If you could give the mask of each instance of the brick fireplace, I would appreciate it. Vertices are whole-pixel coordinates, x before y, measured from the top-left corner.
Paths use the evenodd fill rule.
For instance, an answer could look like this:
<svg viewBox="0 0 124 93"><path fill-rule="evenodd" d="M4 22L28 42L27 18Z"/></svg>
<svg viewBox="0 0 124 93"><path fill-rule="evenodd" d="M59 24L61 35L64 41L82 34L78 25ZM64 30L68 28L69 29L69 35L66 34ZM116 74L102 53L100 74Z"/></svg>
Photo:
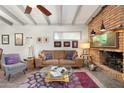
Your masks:
<svg viewBox="0 0 124 93"><path fill-rule="evenodd" d="M123 73L123 52L118 52L106 51L102 51L104 50L98 52L100 52L100 60L101 64L106 66L110 68L119 72Z"/></svg>
<svg viewBox="0 0 124 93"><path fill-rule="evenodd" d="M118 47L116 48L90 48L90 55L92 56L93 62L101 68L102 68L105 73L118 80L122 82L124 82L124 32L122 33L118 33ZM108 5L101 9L101 11L94 17L93 18L89 23L88 25L89 37L89 41L91 41L91 36L90 34L93 28L96 33L100 33L100 28L102 20L104 21L104 25L105 25L107 31L109 31L114 28L120 25L120 20L122 20L121 18L123 18L123 19L124 20L124 11L124 6L110 5ZM122 22L123 26L124 24L124 22L123 20L123 24ZM111 58L108 58L109 57ZM116 65L118 66L115 66Z"/></svg>

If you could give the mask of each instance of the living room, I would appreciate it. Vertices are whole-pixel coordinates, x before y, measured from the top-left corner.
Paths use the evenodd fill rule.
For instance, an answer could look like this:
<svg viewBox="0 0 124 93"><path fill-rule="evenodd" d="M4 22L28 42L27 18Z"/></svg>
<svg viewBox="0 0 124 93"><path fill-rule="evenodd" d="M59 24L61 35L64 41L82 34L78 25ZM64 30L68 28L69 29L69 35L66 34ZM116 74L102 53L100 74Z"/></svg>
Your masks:
<svg viewBox="0 0 124 93"><path fill-rule="evenodd" d="M57 88L124 88L124 78L123 71L124 73L123 62L123 48L123 40L124 9L124 5L42 5L38 5L34 6L14 5L0 5L0 14L1 12L0 21L0 27L1 31L0 36L1 41L0 45L1 53L1 59L0 82L0 87L3 88ZM44 9L46 9L52 14L48 15L41 10L41 6ZM26 8L29 7L28 13L26 15ZM69 11L73 11L70 14ZM122 25L122 27L118 26Z"/></svg>

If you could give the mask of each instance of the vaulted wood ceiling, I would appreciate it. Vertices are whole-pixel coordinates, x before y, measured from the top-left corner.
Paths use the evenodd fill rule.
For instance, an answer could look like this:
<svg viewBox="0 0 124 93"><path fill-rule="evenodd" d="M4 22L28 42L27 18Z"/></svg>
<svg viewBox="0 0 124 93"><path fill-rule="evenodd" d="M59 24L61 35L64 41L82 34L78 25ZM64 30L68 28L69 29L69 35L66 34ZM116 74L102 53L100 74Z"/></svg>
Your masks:
<svg viewBox="0 0 124 93"><path fill-rule="evenodd" d="M34 8L33 9L30 15L26 14L24 14L25 8L27 6L21 5L0 5L0 25L78 25L87 24L87 22L91 20L91 18L95 16L98 13L102 6L96 5L47 5L43 6L46 7L52 14L52 15L48 17L41 13L38 9Z"/></svg>

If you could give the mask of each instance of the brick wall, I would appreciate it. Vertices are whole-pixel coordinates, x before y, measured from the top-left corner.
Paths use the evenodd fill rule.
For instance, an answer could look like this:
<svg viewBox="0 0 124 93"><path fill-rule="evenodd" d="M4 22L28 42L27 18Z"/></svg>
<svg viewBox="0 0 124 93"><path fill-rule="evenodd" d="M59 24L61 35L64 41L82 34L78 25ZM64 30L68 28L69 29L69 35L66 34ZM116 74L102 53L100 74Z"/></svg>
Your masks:
<svg viewBox="0 0 124 93"><path fill-rule="evenodd" d="M114 28L119 26L121 22L124 26L124 6L110 5L102 9L102 11L92 19L88 25L89 37L89 42L91 38L90 35L90 34L93 28L95 32L98 33L100 32L100 29L102 21L103 20L106 30L109 31ZM103 68L103 70L113 77L121 81L123 81L123 73L121 73L118 72L111 69L104 69L108 67L102 66L101 67L100 61L100 57L99 50L112 51L123 52L123 72L124 72L124 33L119 33L118 40L119 38L119 43L118 41L119 45L118 48L114 49L106 48L91 48L90 50L90 54L93 58L93 60L96 64L102 68Z"/></svg>

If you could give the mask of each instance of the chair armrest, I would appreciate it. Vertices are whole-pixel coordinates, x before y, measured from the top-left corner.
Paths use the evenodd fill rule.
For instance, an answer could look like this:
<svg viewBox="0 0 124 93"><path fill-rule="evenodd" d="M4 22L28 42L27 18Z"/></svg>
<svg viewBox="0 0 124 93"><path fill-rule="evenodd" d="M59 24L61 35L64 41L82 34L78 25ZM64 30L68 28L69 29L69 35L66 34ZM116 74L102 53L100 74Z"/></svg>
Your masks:
<svg viewBox="0 0 124 93"><path fill-rule="evenodd" d="M1 66L6 66L6 64L1 64Z"/></svg>
<svg viewBox="0 0 124 93"><path fill-rule="evenodd" d="M41 67L43 60L42 58L35 58L35 66L37 67Z"/></svg>
<svg viewBox="0 0 124 93"><path fill-rule="evenodd" d="M35 58L35 61L39 62L43 61L43 58Z"/></svg>
<svg viewBox="0 0 124 93"><path fill-rule="evenodd" d="M21 63L25 63L25 61L18 61Z"/></svg>

